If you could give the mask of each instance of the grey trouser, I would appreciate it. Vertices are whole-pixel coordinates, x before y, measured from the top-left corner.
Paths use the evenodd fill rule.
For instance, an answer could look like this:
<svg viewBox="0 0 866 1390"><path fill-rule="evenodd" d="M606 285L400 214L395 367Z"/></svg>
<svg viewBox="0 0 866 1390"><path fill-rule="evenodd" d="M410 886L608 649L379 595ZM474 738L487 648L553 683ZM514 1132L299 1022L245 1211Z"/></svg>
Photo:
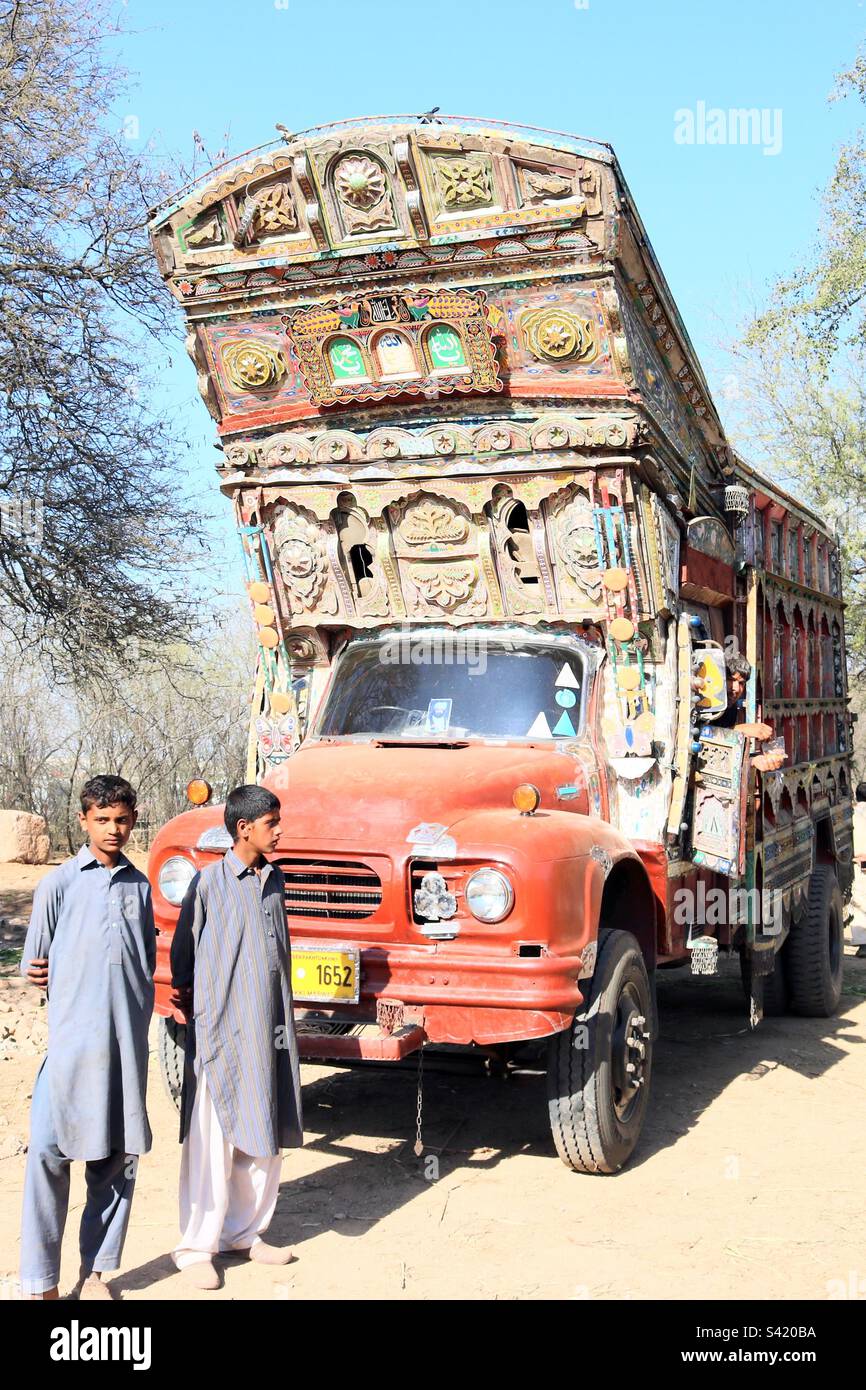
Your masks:
<svg viewBox="0 0 866 1390"><path fill-rule="evenodd" d="M52 1111L49 1083L44 1065L36 1080L32 1099L30 1140L24 1184L20 1273L23 1294L42 1294L59 1283L61 1245L68 1209L71 1161L58 1149ZM105 1158L84 1164L87 1195L80 1226L79 1245L83 1273L118 1269L128 1225L138 1158L115 1150Z"/></svg>

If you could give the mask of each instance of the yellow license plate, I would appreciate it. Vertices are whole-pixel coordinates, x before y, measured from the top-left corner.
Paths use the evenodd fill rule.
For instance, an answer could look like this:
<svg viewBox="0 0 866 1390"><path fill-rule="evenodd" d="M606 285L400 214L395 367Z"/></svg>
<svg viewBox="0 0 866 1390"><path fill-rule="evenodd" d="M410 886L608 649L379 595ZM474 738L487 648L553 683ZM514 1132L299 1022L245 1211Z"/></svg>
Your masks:
<svg viewBox="0 0 866 1390"><path fill-rule="evenodd" d="M326 947L292 944L292 989L295 1000L326 1003L339 1002L357 1004L359 999L360 964L359 950L351 946Z"/></svg>

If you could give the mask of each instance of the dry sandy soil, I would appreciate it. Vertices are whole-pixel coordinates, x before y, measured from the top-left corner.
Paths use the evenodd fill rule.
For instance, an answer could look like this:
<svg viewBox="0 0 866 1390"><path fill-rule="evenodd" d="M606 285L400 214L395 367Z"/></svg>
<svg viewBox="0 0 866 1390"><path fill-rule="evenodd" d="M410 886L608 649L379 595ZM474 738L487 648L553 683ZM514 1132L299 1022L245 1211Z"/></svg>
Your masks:
<svg viewBox="0 0 866 1390"><path fill-rule="evenodd" d="M225 1265L225 1286L215 1294L190 1293L166 1255L176 1236L177 1117L162 1088L152 1033L150 1105L155 1147L142 1163L123 1267L112 1283L125 1300L201 1298L211 1300L346 1298L417 1299L806 1298L866 1296L866 1124L866 962L847 952L843 1006L834 1020L769 1019L753 1034L746 1030L735 960L714 979L691 978L680 970L661 977L661 1025L650 1115L640 1149L627 1170L612 1178L573 1175L557 1159L547 1125L544 1077L533 1073L490 1079L474 1064L437 1071L432 1058L425 1060L424 1133L427 1154L438 1160L439 1176L430 1180L413 1153L416 1085L414 1065L404 1070L304 1067L306 1146L284 1156L281 1195L269 1238L295 1249L298 1262L278 1271L244 1262ZM0 1077L0 1291L13 1296L29 1102L44 1040L44 1013L33 990L17 978L16 964L33 888L43 870L0 865ZM60 1292L74 1281L83 1186L81 1165L75 1165Z"/></svg>

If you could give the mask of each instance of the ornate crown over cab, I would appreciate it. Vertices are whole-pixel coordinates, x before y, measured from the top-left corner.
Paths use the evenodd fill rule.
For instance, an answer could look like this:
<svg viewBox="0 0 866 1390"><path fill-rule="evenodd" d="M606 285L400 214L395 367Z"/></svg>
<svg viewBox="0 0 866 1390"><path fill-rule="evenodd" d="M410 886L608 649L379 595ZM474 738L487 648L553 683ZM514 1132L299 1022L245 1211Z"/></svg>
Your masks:
<svg viewBox="0 0 866 1390"><path fill-rule="evenodd" d="M394 120L328 126L239 158L206 176L174 203L157 208L150 223L160 268L189 315L189 345L204 396L224 435L257 426L315 417L325 410L399 396L436 399L444 395L499 392L507 382L508 394L535 394L546 374L562 377L582 369L598 381L615 375L609 319L599 297L546 295L537 302L500 294L515 263L534 279L543 263L551 270L600 264L612 253L613 185L606 148L564 136L553 149L534 132L482 122Z"/></svg>
<svg viewBox="0 0 866 1390"><path fill-rule="evenodd" d="M492 122L447 118L373 118L310 130L224 164L152 214L151 229L161 270L188 316L188 347L223 442L221 486L235 501L261 649L258 696L268 760L285 755L298 733L277 728L280 719L296 720L297 673L327 666L340 632L392 623L619 623L618 659L631 677L655 658L640 627L676 606L679 531L650 501L645 481L712 509L709 491L726 459L724 438L692 351L609 147L595 142ZM636 691L620 689L637 746L650 745L656 724L643 673ZM604 579L627 575L617 590Z"/></svg>

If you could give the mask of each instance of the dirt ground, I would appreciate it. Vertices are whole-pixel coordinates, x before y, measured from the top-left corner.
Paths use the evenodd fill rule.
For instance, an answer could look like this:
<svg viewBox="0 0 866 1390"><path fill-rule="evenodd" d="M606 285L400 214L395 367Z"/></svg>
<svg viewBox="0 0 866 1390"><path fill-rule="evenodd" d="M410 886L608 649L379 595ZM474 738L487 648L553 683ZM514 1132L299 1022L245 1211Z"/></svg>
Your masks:
<svg viewBox="0 0 866 1390"><path fill-rule="evenodd" d="M416 1070L304 1067L306 1146L283 1157L281 1194L269 1238L296 1250L297 1263L276 1270L241 1261L225 1265L225 1287L211 1294L189 1292L167 1256L176 1236L177 1116L161 1084L153 1028L149 1097L155 1147L142 1162L123 1268L111 1283L124 1299L607 1299L639 1298L766 1299L866 1297L866 964L848 948L843 1005L834 1019L768 1019L752 1034L746 1029L736 959L712 979L692 978L681 970L662 975L659 991L662 1035L657 1049L651 1108L641 1146L628 1169L613 1178L574 1175L557 1159L547 1124L544 1076L530 1073L495 1080L476 1066L425 1060L423 1129L428 1163L414 1157ZM17 977L17 961L33 888L43 870L0 865L0 1177L0 1293L14 1296L29 1103L44 1044L44 1012L34 991ZM74 1283L84 1174L75 1166L60 1293Z"/></svg>

